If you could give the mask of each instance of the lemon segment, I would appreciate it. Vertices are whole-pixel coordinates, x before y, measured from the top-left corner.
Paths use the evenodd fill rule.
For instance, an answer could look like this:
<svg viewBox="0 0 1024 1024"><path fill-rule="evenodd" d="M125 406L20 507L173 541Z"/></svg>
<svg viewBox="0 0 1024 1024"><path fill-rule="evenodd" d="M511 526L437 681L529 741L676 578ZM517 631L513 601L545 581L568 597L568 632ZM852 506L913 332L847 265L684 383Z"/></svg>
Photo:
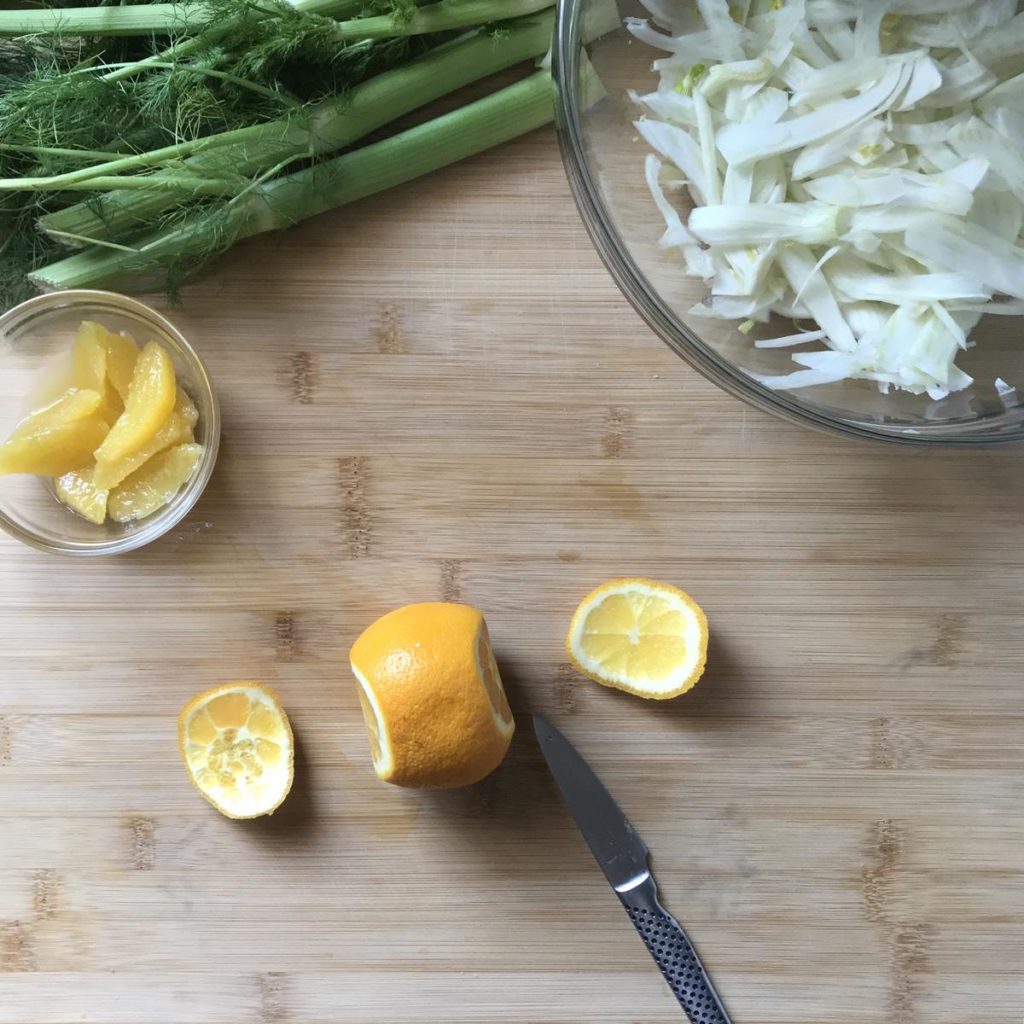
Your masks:
<svg viewBox="0 0 1024 1024"><path fill-rule="evenodd" d="M75 470L55 479L54 484L58 498L67 506L97 525L102 525L106 520L108 496L108 491L97 486L94 480L93 470L89 469Z"/></svg>
<svg viewBox="0 0 1024 1024"><path fill-rule="evenodd" d="M57 477L80 468L89 462L93 450L106 437L109 427L96 413L77 419L45 424L36 423L28 433L19 428L11 438L0 447L0 475L17 473ZM98 400L99 396L94 392L90 392L90 401L94 398Z"/></svg>
<svg viewBox="0 0 1024 1024"><path fill-rule="evenodd" d="M652 699L666 699L677 696L694 686L703 673L706 661L708 632L706 616L689 594L673 586L646 579L621 579L611 581L593 591L582 601L573 618L566 641L567 654L578 671L601 684Z"/></svg>
<svg viewBox="0 0 1024 1024"><path fill-rule="evenodd" d="M107 358L106 374L109 382L117 392L123 403L127 402L136 364L139 354L139 348L133 338L128 335L105 331L105 339Z"/></svg>
<svg viewBox="0 0 1024 1024"><path fill-rule="evenodd" d="M273 813L291 790L294 771L294 742L290 724L277 696L267 686L254 682L240 682L218 687L198 695L187 704L179 717L179 751L193 785L220 812L230 818L249 819Z"/></svg>
<svg viewBox="0 0 1024 1024"><path fill-rule="evenodd" d="M108 511L111 518L118 522L129 522L142 519L167 505L193 475L202 458L203 447L195 444L182 444L155 455L111 492L108 501Z"/></svg>
<svg viewBox="0 0 1024 1024"><path fill-rule="evenodd" d="M176 401L177 390L173 365L166 351L157 342L150 342L144 348L136 361L125 401L125 409L95 453L97 461L116 461L139 450L153 438L170 414Z"/></svg>
<svg viewBox="0 0 1024 1024"><path fill-rule="evenodd" d="M515 726L481 612L468 606L450 603L425 603L402 607L378 619L357 639L351 650L351 666L359 686L359 696L368 734L373 767L379 779L400 786L427 788L450 788L474 784L495 769L507 754Z"/></svg>
<svg viewBox="0 0 1024 1024"><path fill-rule="evenodd" d="M56 426L80 421L100 409L102 395L98 391L91 389L79 389L71 387L49 404L31 413L18 424L11 436L11 440L42 433Z"/></svg>
<svg viewBox="0 0 1024 1024"><path fill-rule="evenodd" d="M72 380L75 388L93 390L102 393L105 387L107 375L107 363L106 330L96 322L84 321L79 328L74 344L72 359Z"/></svg>
<svg viewBox="0 0 1024 1024"><path fill-rule="evenodd" d="M137 451L116 460L97 460L94 479L97 485L109 490L115 487L143 466L155 455L175 445L194 442L193 431L198 419L196 407L182 390L178 389L175 407L168 418L153 437Z"/></svg>

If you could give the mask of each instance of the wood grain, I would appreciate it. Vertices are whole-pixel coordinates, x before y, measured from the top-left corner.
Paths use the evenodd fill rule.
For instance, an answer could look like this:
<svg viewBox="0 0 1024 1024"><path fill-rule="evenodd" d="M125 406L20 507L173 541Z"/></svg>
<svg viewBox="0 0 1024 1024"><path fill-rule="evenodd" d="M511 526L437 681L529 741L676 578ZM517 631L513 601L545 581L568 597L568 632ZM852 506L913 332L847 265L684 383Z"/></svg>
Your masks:
<svg viewBox="0 0 1024 1024"><path fill-rule="evenodd" d="M597 767L651 845L665 900L692 932L739 1024L1011 1024L1024 1014L1022 663L1024 652L1019 454L926 454L860 446L777 423L723 395L672 355L637 319L601 267L576 217L548 131L427 180L238 250L170 312L207 358L224 406L225 440L217 475L195 514L162 543L118 561L56 561L0 540L0 1024L485 1024L669 1024L681 1015L560 806L530 735L528 711L551 713ZM386 788L373 779L346 650L367 622L398 603L439 597L485 608L521 728L507 764L467 792L425 795ZM575 601L598 580L625 573L659 576L689 588L709 612L713 636L709 674L691 696L652 706L576 679L560 646ZM192 792L175 754L175 714L198 689L243 676L266 679L282 693L301 741L296 790L273 820L240 824L221 819Z"/></svg>

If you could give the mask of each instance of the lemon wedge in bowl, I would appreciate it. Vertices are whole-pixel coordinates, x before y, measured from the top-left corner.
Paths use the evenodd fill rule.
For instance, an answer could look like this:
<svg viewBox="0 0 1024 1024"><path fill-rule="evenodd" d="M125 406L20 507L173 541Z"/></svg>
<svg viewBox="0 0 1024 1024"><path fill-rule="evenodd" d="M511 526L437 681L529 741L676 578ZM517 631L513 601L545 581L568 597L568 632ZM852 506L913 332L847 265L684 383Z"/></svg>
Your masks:
<svg viewBox="0 0 1024 1024"><path fill-rule="evenodd" d="M179 750L193 785L216 809L229 818L248 819L270 814L278 808L291 789L294 771L294 741L290 724L278 697L268 686L254 682L237 682L214 688L196 696L185 706L179 718Z"/></svg>
<svg viewBox="0 0 1024 1024"><path fill-rule="evenodd" d="M674 586L644 578L615 579L595 589L583 599L573 617L566 641L567 656L577 670L598 683L650 699L668 699L679 695L693 687L701 677L706 663L708 632L706 616L691 596Z"/></svg>

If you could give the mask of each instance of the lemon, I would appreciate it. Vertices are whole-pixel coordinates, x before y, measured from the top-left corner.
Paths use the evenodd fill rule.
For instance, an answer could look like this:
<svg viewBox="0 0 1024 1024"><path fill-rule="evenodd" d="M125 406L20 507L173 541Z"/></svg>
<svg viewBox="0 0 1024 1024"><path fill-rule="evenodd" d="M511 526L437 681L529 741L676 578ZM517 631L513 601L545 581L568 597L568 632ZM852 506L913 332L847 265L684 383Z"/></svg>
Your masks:
<svg viewBox="0 0 1024 1024"><path fill-rule="evenodd" d="M108 380L123 402L127 402L139 352L138 345L130 335L105 331L105 341L107 352L106 371Z"/></svg>
<svg viewBox="0 0 1024 1024"><path fill-rule="evenodd" d="M107 435L109 426L99 413L103 395L97 390L72 387L45 407L34 412L19 423L10 439L0 446L0 475L8 473L24 473L57 476L79 469L89 461L92 451Z"/></svg>
<svg viewBox="0 0 1024 1024"><path fill-rule="evenodd" d="M19 422L11 436L12 440L44 433L55 427L80 421L99 410L103 398L99 391L71 387L54 400L31 414Z"/></svg>
<svg viewBox="0 0 1024 1024"><path fill-rule="evenodd" d="M112 462L138 451L156 434L169 416L176 402L177 392L174 367L168 354L157 342L152 341L145 346L135 362L127 396L124 400L124 410L95 454L98 461Z"/></svg>
<svg viewBox="0 0 1024 1024"><path fill-rule="evenodd" d="M290 724L277 696L270 688L256 682L237 682L214 688L196 696L185 706L179 718L179 750L193 784L216 809L229 818L248 819L274 813L292 787L294 768L294 742Z"/></svg>
<svg viewBox="0 0 1024 1024"><path fill-rule="evenodd" d="M176 404L169 417L149 442L137 451L118 460L96 460L95 481L98 486L108 489L113 488L142 467L155 455L175 445L194 442L193 431L198 419L198 413L192 400L179 388L177 392Z"/></svg>
<svg viewBox="0 0 1024 1024"><path fill-rule="evenodd" d="M473 784L492 772L504 758L516 728L495 661L483 615L473 607L451 603L423 603L399 608L376 621L357 639L351 651L351 667L359 683L362 706L369 734L374 769L381 780L400 786L431 788L449 788Z"/></svg>
<svg viewBox="0 0 1024 1024"><path fill-rule="evenodd" d="M107 504L109 516L117 522L129 522L142 519L167 505L191 478L202 460L203 447L195 444L181 444L156 454L130 475L115 489L110 492Z"/></svg>
<svg viewBox="0 0 1024 1024"><path fill-rule="evenodd" d="M88 468L70 472L54 479L55 490L58 497L64 504L90 521L101 526L106 520L108 497L108 491L95 483L93 470Z"/></svg>
<svg viewBox="0 0 1024 1024"><path fill-rule="evenodd" d="M584 598L573 617L566 641L567 654L576 669L596 682L646 698L665 699L677 696L694 686L704 672L708 637L707 620L702 610L688 594L673 586L647 579L615 579L597 588Z"/></svg>

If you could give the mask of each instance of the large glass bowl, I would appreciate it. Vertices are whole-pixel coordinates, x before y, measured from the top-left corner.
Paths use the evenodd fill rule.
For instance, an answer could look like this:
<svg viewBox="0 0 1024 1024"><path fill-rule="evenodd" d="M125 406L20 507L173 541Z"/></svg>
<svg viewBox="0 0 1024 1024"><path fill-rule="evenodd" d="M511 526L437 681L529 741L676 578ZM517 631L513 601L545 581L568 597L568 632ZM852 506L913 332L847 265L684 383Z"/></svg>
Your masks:
<svg viewBox="0 0 1024 1024"><path fill-rule="evenodd" d="M635 0L618 0L619 27L587 43L598 24L609 26L603 10L615 0L560 0L553 68L558 92L556 111L564 164L580 213L598 251L624 294L666 344L715 383L756 407L791 420L850 436L929 445L971 445L1024 439L1024 369L1024 332L1020 317L986 317L971 336L978 343L957 361L975 380L974 386L939 401L895 391L884 396L872 382L852 381L791 391L773 391L759 384L750 374L781 375L797 369L786 350L755 349L756 338L792 333L800 329L781 322L743 336L735 324L690 316L687 310L707 296L704 282L686 276L679 250L662 250L657 243L665 228L645 183L644 164L647 149L632 127L640 112L626 91L650 92L658 83L650 63L661 54L636 40L620 26L623 17L649 15ZM586 75L587 58L607 93L594 103L592 80ZM996 387L997 377L1015 388Z"/></svg>

